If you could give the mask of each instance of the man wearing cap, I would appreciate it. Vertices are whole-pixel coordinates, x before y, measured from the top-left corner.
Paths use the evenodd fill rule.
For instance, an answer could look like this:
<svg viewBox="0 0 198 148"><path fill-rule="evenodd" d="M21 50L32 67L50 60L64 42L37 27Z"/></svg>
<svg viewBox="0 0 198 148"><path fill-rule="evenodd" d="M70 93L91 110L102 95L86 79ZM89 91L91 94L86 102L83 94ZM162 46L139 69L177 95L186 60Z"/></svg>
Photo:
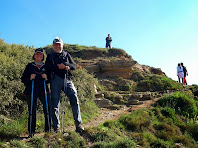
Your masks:
<svg viewBox="0 0 198 148"><path fill-rule="evenodd" d="M36 48L34 55L33 54L33 59L34 61L28 64L25 69L21 78L21 79L25 86L25 90L24 93L26 97L28 103L28 107L29 113L31 112L32 112L32 120L30 120L30 113L29 115L28 124L29 137L30 137L34 136L36 124L36 114L37 102L37 98L39 98L43 105L43 110L45 117L45 130L46 132L50 130L51 126L50 117L50 110L49 113L49 121L47 118L47 114L46 104L49 104L47 108L51 108L51 103L50 99L49 90L47 86L46 85L47 99L47 103L45 101L45 95L44 78L47 84L49 75L45 70L45 66L43 62L44 58L43 50L38 48L37 50ZM31 102L31 93L33 89L33 102ZM32 110L31 111L31 106L32 106ZM31 82L33 82L34 79L34 83ZM33 84L33 88L32 85L32 83ZM31 125L31 129L30 127Z"/></svg>
<svg viewBox="0 0 198 148"><path fill-rule="evenodd" d="M60 100L60 96L61 90L63 90L65 94L69 99L71 107L72 107L73 117L75 122L76 128L76 132L82 132L84 129L81 124L82 122L78 97L77 96L77 92L71 79L72 77L71 70L75 70L75 64L71 56L68 52L64 52L63 49L63 42L61 38L56 37L53 41L53 52L49 54L48 55L46 61L46 69L51 72L51 91L52 111L52 115L53 127L55 132L60 132L59 108Z"/></svg>

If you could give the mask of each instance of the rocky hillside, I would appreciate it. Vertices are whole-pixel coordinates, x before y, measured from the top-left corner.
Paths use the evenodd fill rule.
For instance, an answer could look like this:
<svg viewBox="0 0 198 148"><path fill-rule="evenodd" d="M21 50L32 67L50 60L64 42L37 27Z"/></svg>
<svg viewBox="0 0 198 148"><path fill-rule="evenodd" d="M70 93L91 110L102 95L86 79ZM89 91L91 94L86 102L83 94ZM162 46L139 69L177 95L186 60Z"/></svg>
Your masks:
<svg viewBox="0 0 198 148"><path fill-rule="evenodd" d="M74 58L76 63L77 63L79 68L84 68L90 73L94 75L99 81L102 86L103 86L104 90L111 91L150 91L176 90L182 87L174 81L167 77L163 71L159 68L156 68L140 64L124 51L125 50L115 48L109 49L104 48L90 47L76 45L72 45L64 44L64 50L69 52ZM45 47L46 53L52 52L52 47L50 46Z"/></svg>
<svg viewBox="0 0 198 148"><path fill-rule="evenodd" d="M80 101L83 124L86 128L84 133L81 135L73 131L74 126L70 105L66 102L64 120L65 133L60 133L56 134L52 132L48 133L44 133L44 122L41 104L38 104L36 135L32 138L26 139L27 135L27 121L28 115L26 102L23 98L23 93L24 87L20 80L21 75L27 63L31 62L34 48L28 46L7 44L0 40L0 121L0 147L94 147L172 147L197 147L198 127L197 121L198 105L198 86L192 86L184 87L166 76L166 74L160 69L140 64L136 61L122 49L111 49L64 44L64 49L70 53L77 64L77 70L73 71L73 81L78 91L78 96ZM52 45L44 47L47 54L52 50ZM95 95L94 84L97 86L98 91Z"/></svg>
<svg viewBox="0 0 198 148"><path fill-rule="evenodd" d="M64 44L64 50L70 53L74 59L77 64L78 68L82 69L86 69L89 73L94 75L94 77L98 79L98 83L97 88L100 93L97 97L100 97L94 101L101 107L112 107L112 104L127 105L133 105L142 104L143 100L147 100L155 98L161 96L166 90L173 91L183 88L183 86L174 81L166 76L166 75L160 68L156 68L140 64L136 61L122 49L112 48L112 49L92 47ZM44 47L47 54L54 50L51 45Z"/></svg>

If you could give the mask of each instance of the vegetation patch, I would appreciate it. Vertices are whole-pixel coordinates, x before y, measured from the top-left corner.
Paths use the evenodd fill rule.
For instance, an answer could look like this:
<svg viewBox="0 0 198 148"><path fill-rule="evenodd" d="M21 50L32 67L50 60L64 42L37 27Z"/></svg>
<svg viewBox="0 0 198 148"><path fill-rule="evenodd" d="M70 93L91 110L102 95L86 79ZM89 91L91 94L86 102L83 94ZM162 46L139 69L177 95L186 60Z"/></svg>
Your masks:
<svg viewBox="0 0 198 148"><path fill-rule="evenodd" d="M198 111L197 108L197 104L198 104L196 100L194 100L193 95L192 93L188 91L189 92L177 92L171 95L167 95L165 96L161 99L156 102L155 106L162 107L168 107L173 108L176 112L177 113L184 116L188 116L188 117L192 118L196 116Z"/></svg>
<svg viewBox="0 0 198 148"><path fill-rule="evenodd" d="M75 132L69 131L65 133L47 133L43 136L39 137L34 137L27 140L21 141L17 139L21 134L27 134L27 118L28 120L27 104L23 96L24 87L20 80L21 75L27 63L31 62L34 51L34 47L19 45L9 45L0 40L0 115L0 147L49 147L64 147L68 148L77 147L113 148L154 147L168 147L172 148L179 147L198 147L198 119L197 115L198 111L198 103L197 98L198 87L195 85L191 87L185 87L186 91L177 92L165 96L158 100L152 109L141 109L122 116L117 121L108 121L96 127L86 129L82 136ZM116 81L111 79L107 80L101 85L98 84L98 80L84 69L78 68L73 73L73 81L78 93L83 121L85 123L98 116L100 112L100 110L93 101L95 97L94 84L96 84L99 90L105 90L105 97L117 104L126 104L130 96L126 96L133 91L159 91L183 89L183 86L165 76L141 72L137 71L133 73L131 78L133 81L120 78ZM111 60L119 58L130 58L123 49L111 49L64 44L64 49L70 52L76 61L80 61L91 58L100 57L107 57ZM71 108L68 100L62 93L61 98L61 104L63 99L67 100L65 104L64 127L69 126L74 124ZM37 123L37 127L36 132L43 132L44 128L44 119L41 105L38 100ZM52 44L44 48L48 54L52 50ZM59 110L62 111L62 103ZM125 92L116 92L121 90ZM62 113L59 117L62 118ZM114 92L108 92L110 90Z"/></svg>
<svg viewBox="0 0 198 148"><path fill-rule="evenodd" d="M152 117L150 113L143 109L144 110L139 110L134 112L133 114L129 115L124 115L119 119L119 123L120 121L128 130L133 131L143 131L151 125L151 121Z"/></svg>
<svg viewBox="0 0 198 148"><path fill-rule="evenodd" d="M138 83L136 87L136 91L155 91L172 90L181 89L182 87L181 85L169 78L165 76L155 75L147 75L149 76L145 76L145 78Z"/></svg>

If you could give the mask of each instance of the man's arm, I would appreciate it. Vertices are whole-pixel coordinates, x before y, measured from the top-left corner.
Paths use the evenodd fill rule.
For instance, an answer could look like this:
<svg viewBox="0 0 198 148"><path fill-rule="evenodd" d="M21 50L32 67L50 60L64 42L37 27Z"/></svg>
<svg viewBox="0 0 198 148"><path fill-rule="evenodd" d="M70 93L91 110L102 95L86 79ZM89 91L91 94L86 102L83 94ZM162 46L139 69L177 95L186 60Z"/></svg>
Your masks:
<svg viewBox="0 0 198 148"><path fill-rule="evenodd" d="M62 63L66 66L69 66L70 68L70 70L75 70L76 68L75 64L70 54L68 52L67 55L69 63L67 62Z"/></svg>

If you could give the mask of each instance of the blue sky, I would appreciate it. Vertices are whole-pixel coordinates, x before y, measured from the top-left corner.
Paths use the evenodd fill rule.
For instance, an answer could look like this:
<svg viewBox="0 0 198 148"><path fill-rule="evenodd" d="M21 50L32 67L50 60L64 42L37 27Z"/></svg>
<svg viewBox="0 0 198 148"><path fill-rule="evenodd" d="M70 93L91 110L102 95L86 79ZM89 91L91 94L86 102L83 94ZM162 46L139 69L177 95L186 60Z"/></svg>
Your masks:
<svg viewBox="0 0 198 148"><path fill-rule="evenodd" d="M189 84L198 84L198 77L197 79L198 67L198 49L198 1L196 0L98 0L60 0L56 1L48 0L1 0L0 7L0 38L4 40L6 43L13 44L33 45L35 47L43 47L52 43L53 38L57 36L61 37L65 43L72 44L76 44L90 46L105 47L105 38L109 32L113 38L112 47L124 49L127 53L131 55L133 59L144 65L148 65L153 67L160 68L172 79L177 80L176 69L178 62L183 62L187 68L189 73L187 80Z"/></svg>

